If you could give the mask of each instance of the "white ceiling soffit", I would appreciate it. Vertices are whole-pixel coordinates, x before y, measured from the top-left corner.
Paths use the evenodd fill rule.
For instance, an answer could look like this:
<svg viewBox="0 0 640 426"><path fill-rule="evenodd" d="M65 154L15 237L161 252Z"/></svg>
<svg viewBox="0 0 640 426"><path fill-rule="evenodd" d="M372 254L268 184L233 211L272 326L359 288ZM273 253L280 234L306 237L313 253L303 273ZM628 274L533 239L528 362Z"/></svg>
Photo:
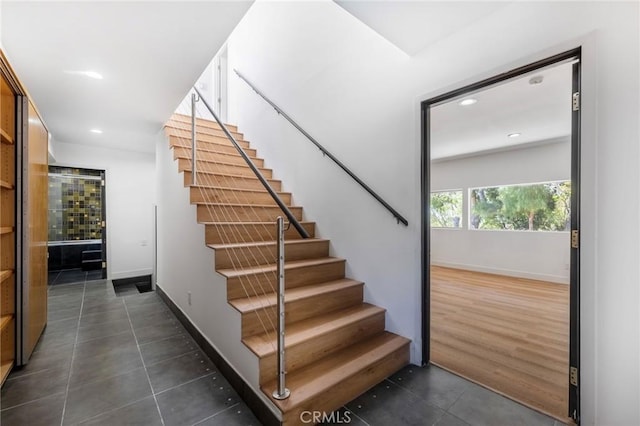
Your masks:
<svg viewBox="0 0 640 426"><path fill-rule="evenodd" d="M366 0L362 1L350 0L333 0L340 6L411 57L433 43L446 37L482 18L509 4L509 1L434 1L428 0L416 1Z"/></svg>
<svg viewBox="0 0 640 426"><path fill-rule="evenodd" d="M461 157L480 153L512 149L522 146L530 146L536 143L547 143L551 141L567 141L571 131L571 120L572 68L571 63L566 63L539 70L515 79L479 91L431 108L430 114L431 132L431 160ZM468 106L459 105L461 100L473 98L478 102ZM538 84L530 84L531 78L540 76L544 79ZM507 135L520 133L516 138Z"/></svg>
<svg viewBox="0 0 640 426"><path fill-rule="evenodd" d="M222 45L253 2L249 1L222 1L200 2L172 1L116 2L79 1L69 2L47 1L40 2L3 0L1 30L2 43L9 60L33 99L54 138L58 141L140 151L153 151L153 138ZM102 75L103 79L93 79L77 72L94 71ZM95 128L102 130L102 134L90 133Z"/></svg>

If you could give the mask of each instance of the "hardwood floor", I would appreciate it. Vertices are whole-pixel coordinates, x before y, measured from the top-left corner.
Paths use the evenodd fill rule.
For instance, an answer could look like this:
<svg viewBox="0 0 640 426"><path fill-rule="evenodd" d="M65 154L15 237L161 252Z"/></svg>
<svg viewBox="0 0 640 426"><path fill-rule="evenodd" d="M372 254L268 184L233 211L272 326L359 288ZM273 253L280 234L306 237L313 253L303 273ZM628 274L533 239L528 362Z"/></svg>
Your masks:
<svg viewBox="0 0 640 426"><path fill-rule="evenodd" d="M569 299L569 286L553 283L432 266L431 271L431 361L444 368L563 421L567 421L568 367Z"/></svg>

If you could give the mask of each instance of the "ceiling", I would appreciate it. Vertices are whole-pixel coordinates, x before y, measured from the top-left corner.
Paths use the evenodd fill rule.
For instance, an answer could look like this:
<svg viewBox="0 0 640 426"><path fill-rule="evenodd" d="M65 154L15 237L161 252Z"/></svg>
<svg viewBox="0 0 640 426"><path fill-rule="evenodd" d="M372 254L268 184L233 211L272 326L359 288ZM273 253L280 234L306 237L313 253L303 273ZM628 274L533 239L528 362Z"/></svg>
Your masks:
<svg viewBox="0 0 640 426"><path fill-rule="evenodd" d="M340 0L334 0L334 2L385 38L408 55L413 56L430 45L491 14L497 10L508 5L511 1L420 1Z"/></svg>
<svg viewBox="0 0 640 426"><path fill-rule="evenodd" d="M571 131L571 116L572 70L570 62L531 73L499 85L475 92L431 108L431 158L434 160L472 155L484 152L511 149L522 146L559 141L567 141ZM465 98L477 99L477 103L467 106L462 106L458 103ZM543 76L542 83L533 85L528 81L535 76ZM519 137L509 138L508 134L521 133Z"/></svg>
<svg viewBox="0 0 640 426"><path fill-rule="evenodd" d="M149 2L45 1L39 2L2 0L1 40L5 53L34 101L55 141L139 151L154 151L154 137L254 1L225 1L203 2L165 1ZM104 79L93 79L77 72L94 71L102 75ZM90 129L101 129L103 134L90 133Z"/></svg>

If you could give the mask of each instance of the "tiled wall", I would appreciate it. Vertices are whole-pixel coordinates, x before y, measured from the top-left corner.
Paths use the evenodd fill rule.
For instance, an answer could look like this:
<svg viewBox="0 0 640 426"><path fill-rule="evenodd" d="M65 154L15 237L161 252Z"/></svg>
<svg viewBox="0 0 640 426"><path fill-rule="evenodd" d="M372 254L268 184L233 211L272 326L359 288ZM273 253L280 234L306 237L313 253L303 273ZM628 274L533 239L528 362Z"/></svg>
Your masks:
<svg viewBox="0 0 640 426"><path fill-rule="evenodd" d="M51 166L49 170L49 241L92 240L102 238L102 229L101 224L102 220L101 193L103 189L99 170L92 170Z"/></svg>

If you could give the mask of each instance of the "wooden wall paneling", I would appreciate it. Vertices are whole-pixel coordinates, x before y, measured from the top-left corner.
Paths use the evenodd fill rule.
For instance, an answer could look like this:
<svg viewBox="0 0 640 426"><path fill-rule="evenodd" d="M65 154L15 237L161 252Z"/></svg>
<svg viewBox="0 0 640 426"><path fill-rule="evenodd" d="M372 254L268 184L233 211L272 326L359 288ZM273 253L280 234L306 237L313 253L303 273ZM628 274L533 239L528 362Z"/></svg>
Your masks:
<svg viewBox="0 0 640 426"><path fill-rule="evenodd" d="M28 177L26 181L27 189L27 219L28 229L27 233L28 267L27 289L23 289L23 293L28 293L28 306L25 311L27 328L24 335L24 344L25 356L29 357L35 347L47 321L47 286L48 274L47 267L48 214L48 132L33 105L29 103L28 121L27 162Z"/></svg>

